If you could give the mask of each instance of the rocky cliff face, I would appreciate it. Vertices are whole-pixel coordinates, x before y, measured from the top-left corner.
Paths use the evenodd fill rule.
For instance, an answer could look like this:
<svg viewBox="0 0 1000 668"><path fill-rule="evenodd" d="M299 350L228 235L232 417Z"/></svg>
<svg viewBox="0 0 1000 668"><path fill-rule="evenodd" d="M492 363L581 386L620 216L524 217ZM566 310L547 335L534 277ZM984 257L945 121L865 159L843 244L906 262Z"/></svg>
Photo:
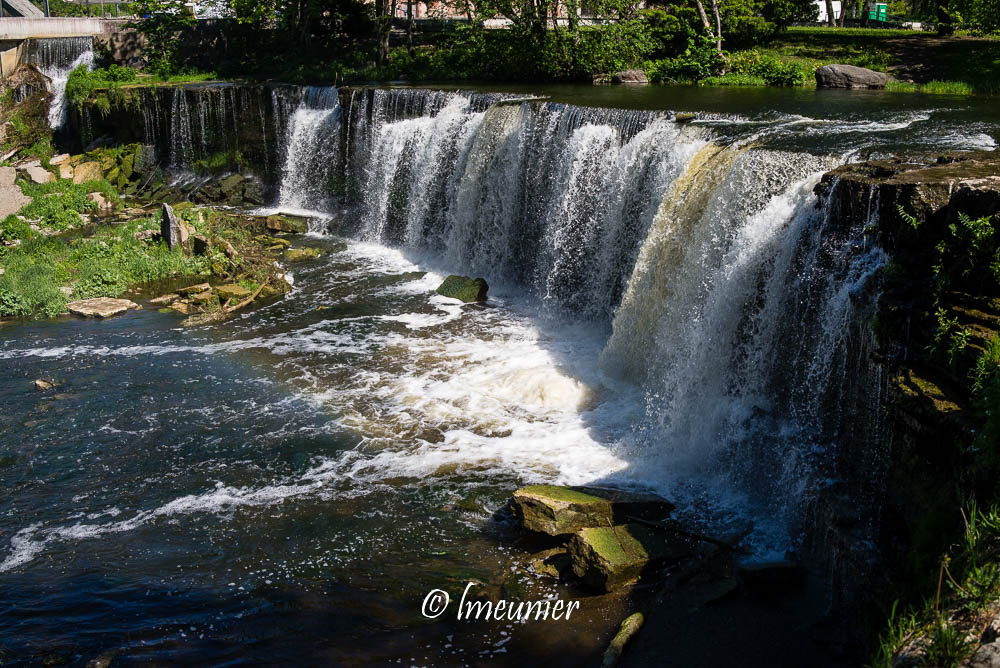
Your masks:
<svg viewBox="0 0 1000 668"><path fill-rule="evenodd" d="M974 499L982 506L996 502L998 461L995 433L999 399L1000 371L1000 153L980 152L872 162L845 166L826 174L818 188L821 197L829 199L835 215L847 222L869 221L869 234L892 258L880 277L882 290L873 324L877 342L873 355L883 364L887 381L882 445L885 459L884 498L878 550L885 562L882 587L890 598L902 597L938 570L937 562L963 530L963 509Z"/></svg>

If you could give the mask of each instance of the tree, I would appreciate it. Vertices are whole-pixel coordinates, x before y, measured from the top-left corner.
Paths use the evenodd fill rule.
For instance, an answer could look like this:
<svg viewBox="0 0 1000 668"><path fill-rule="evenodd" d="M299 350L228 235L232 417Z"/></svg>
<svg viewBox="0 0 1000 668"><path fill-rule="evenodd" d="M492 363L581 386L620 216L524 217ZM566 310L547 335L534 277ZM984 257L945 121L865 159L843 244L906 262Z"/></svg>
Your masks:
<svg viewBox="0 0 1000 668"><path fill-rule="evenodd" d="M147 63L150 69L161 74L167 74L175 68L177 53L177 36L180 31L193 25L197 20L185 4L185 0L139 0L132 5L134 13L143 18L137 21L131 22L126 26L135 29L148 40Z"/></svg>

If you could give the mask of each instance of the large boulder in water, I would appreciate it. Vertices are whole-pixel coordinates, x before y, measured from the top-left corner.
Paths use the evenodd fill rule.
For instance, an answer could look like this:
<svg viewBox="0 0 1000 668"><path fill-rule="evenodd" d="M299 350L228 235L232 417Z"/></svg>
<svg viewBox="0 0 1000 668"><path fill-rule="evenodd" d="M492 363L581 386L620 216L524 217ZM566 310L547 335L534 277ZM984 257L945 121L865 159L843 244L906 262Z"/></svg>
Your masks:
<svg viewBox="0 0 1000 668"><path fill-rule="evenodd" d="M447 297L458 299L463 302L483 302L487 300L488 285L484 279L454 275L447 277L437 289L437 293Z"/></svg>
<svg viewBox="0 0 1000 668"><path fill-rule="evenodd" d="M632 524L584 528L577 532L567 545L573 573L594 588L609 592L636 581L648 564L675 563L692 554L694 550L687 542L668 536L649 527Z"/></svg>
<svg viewBox="0 0 1000 668"><path fill-rule="evenodd" d="M305 234L308 230L307 225L304 219L283 214L273 215L265 217L265 227L272 232L282 232L300 234Z"/></svg>
<svg viewBox="0 0 1000 668"><path fill-rule="evenodd" d="M640 69L630 69L614 73L611 78L612 84L641 85L645 85L649 83L646 73Z"/></svg>
<svg viewBox="0 0 1000 668"><path fill-rule="evenodd" d="M139 305L130 300L102 297L71 302L67 304L67 309L73 314L85 317L107 318L124 313L130 309L139 309Z"/></svg>
<svg viewBox="0 0 1000 668"><path fill-rule="evenodd" d="M511 504L512 512L525 528L554 536L570 534L587 527L606 527L617 521L625 521L630 517L655 520L666 518L675 506L657 495L616 490L581 487L566 487L547 485L532 485L517 490L513 495Z"/></svg>
<svg viewBox="0 0 1000 668"><path fill-rule="evenodd" d="M885 88L888 78L887 74L856 66L841 64L833 64L818 68L815 72L816 83L818 88L857 88L880 89Z"/></svg>

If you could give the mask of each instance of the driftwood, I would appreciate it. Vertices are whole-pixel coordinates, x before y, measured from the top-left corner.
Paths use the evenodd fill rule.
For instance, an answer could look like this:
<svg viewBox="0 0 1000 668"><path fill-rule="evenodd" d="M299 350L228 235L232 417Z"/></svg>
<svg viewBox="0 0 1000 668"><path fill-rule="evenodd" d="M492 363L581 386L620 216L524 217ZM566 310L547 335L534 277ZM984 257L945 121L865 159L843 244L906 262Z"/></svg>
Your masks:
<svg viewBox="0 0 1000 668"><path fill-rule="evenodd" d="M254 301L263 289L264 284L261 284L250 297L234 305L230 306L231 299L226 302L219 311L199 314L190 317L181 322L181 325L186 327L217 323L225 320L233 313L245 307Z"/></svg>

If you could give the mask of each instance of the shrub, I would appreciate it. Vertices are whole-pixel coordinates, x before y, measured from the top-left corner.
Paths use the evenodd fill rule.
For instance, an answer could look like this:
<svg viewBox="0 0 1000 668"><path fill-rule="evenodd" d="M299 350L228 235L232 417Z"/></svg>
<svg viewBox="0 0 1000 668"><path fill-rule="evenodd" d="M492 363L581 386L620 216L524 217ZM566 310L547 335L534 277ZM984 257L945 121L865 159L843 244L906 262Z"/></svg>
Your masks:
<svg viewBox="0 0 1000 668"><path fill-rule="evenodd" d="M781 86L791 86L803 84L811 74L803 67L795 63L785 63L775 57L752 50L747 50L732 55L728 61L731 73L759 77L768 85Z"/></svg>

